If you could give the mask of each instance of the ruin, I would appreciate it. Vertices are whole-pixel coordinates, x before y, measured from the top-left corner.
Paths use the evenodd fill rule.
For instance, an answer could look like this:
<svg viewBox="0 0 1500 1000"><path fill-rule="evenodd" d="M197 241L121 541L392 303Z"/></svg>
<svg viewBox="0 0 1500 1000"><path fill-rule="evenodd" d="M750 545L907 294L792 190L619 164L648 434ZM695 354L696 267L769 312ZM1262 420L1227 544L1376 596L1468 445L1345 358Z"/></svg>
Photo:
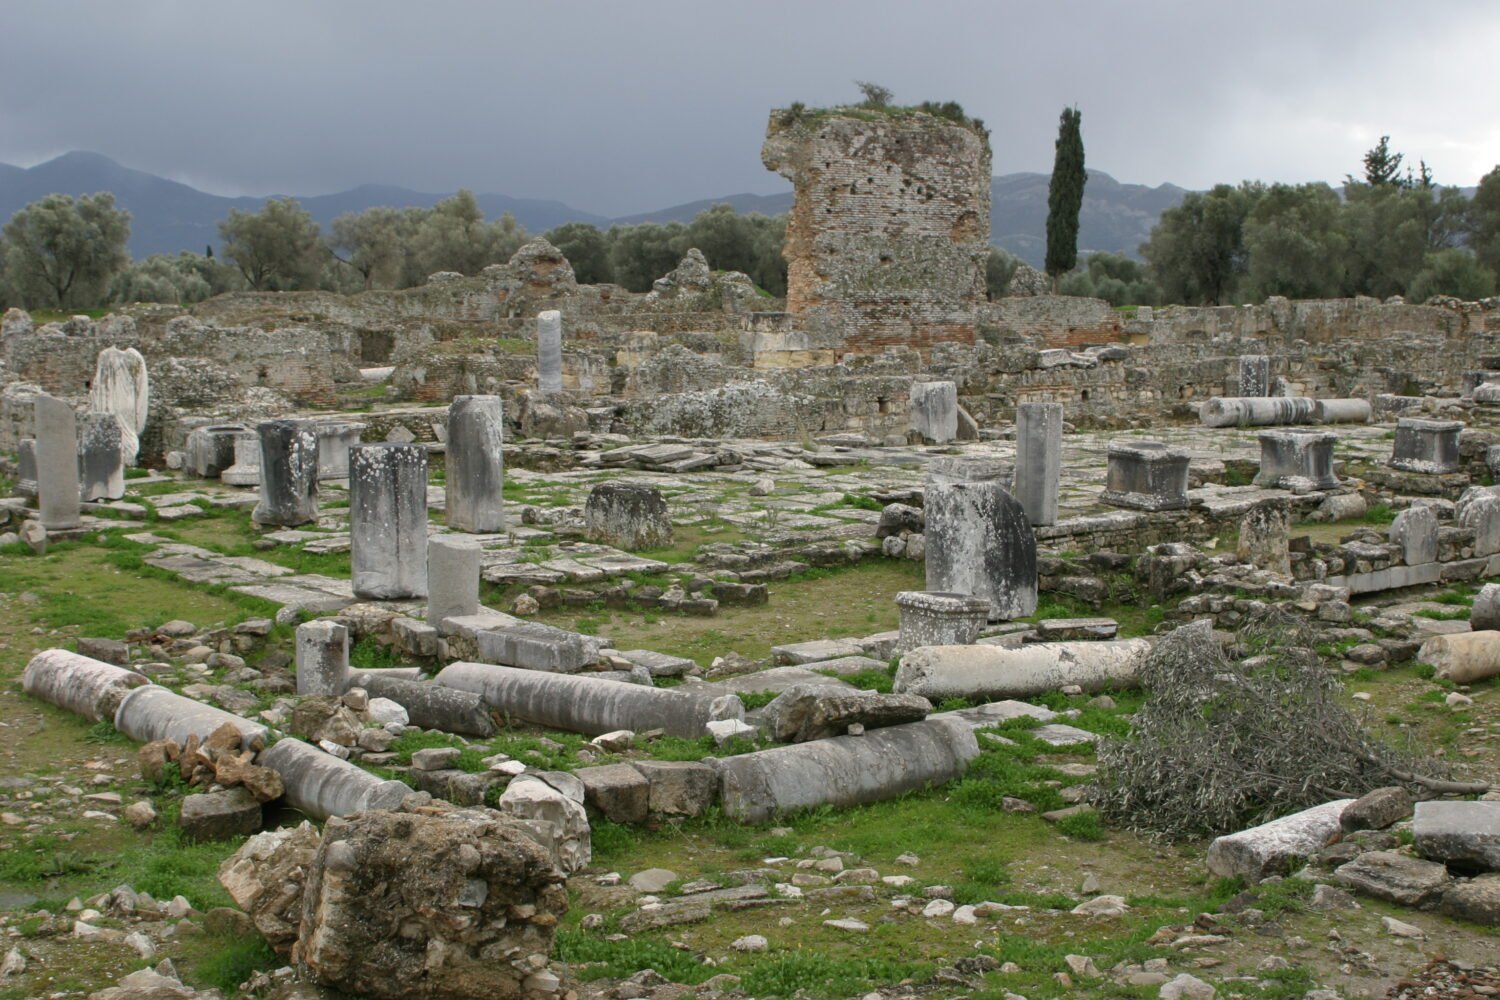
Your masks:
<svg viewBox="0 0 1500 1000"><path fill-rule="evenodd" d="M134 586L206 609L180 623L176 606L115 635L80 635L35 613L21 690L134 747L147 796L173 802L185 841L247 833L294 811L324 827L268 829L228 857L220 877L257 932L319 984L395 996L432 970L457 995L560 996L573 968L556 950L673 935L712 935L716 916L798 923L797 933L858 933L864 919L947 921L960 930L1005 916L1047 926L1139 910L1166 928L1209 871L1256 880L1297 858L1321 879L1391 902L1390 871L1421 863L1420 918L1495 924L1491 802L1410 800L1486 795L1495 757L1487 744L1500 652L1492 579L1500 570L1500 302L1333 300L1115 311L1102 301L1056 297L1024 274L1008 298L985 299L990 151L979 123L918 109L775 111L762 158L795 184L784 303L690 249L647 293L580 283L565 255L541 238L473 277L444 273L406 291L230 293L187 307L145 306L39 325L7 313L0 380L0 449L16 487L2 511L11 560L73 560L102 570L79 587ZM1151 654L1186 632L1214 649L1270 614L1299 623L1298 656L1374 699L1430 681L1420 715L1379 704L1413 732L1451 722L1451 771L1368 803L1362 775L1340 775L1332 793L1185 846L1163 892L1114 870L1122 896L1083 889L1069 908L917 893L883 867L908 861L835 851L826 812L859 805L926 835L913 819L1068 837L1068 850L1115 850L1099 836L1110 745L1158 698L1145 673ZM684 821L710 814L759 825L758 868L655 875L621 844L716 835ZM0 788L9 829L30 830L61 780ZM395 923L373 918L361 895L366 876L397 881ZM73 800L134 824L119 793L80 789ZM1157 971L1122 963L1119 984L1155 987ZM559 932L570 885L590 914ZM709 939L672 954L750 953ZM1010 895L966 875L962 893ZM1028 867L1039 891L1075 892ZM1442 862L1414 857L1400 825ZM359 949L391 956L387 977Z"/></svg>

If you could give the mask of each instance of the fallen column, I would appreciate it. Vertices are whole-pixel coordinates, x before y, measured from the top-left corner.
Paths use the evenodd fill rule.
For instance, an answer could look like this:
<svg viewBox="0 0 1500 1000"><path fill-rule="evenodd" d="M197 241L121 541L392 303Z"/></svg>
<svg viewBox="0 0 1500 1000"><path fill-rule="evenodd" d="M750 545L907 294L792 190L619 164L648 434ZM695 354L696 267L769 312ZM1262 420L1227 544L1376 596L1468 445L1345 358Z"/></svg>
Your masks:
<svg viewBox="0 0 1500 1000"><path fill-rule="evenodd" d="M167 738L185 746L189 736L195 735L202 741L226 723L231 724L241 733L246 747L258 741L263 744L268 736L268 727L179 694L161 686L151 684L135 688L124 697L114 715L114 728L131 739L143 743Z"/></svg>
<svg viewBox="0 0 1500 1000"><path fill-rule="evenodd" d="M483 698L479 694L451 687L365 672L360 672L352 677L350 686L362 688L372 697L383 697L400 704L408 713L410 724L426 729L435 729L458 734L488 737L494 734L495 726Z"/></svg>
<svg viewBox="0 0 1500 1000"><path fill-rule="evenodd" d="M1241 877L1251 886L1270 876L1286 874L1294 861L1312 857L1341 834L1341 814L1355 799L1341 799L1285 816L1262 825L1217 838L1209 846L1206 858L1207 867L1214 875L1225 878Z"/></svg>
<svg viewBox="0 0 1500 1000"><path fill-rule="evenodd" d="M894 691L921 695L936 703L947 698L1026 698L1076 684L1086 692L1136 685L1139 668L1152 646L1145 638L1124 640L1033 643L1012 650L988 645L932 646L915 649L902 657L894 682Z"/></svg>
<svg viewBox="0 0 1500 1000"><path fill-rule="evenodd" d="M1314 415L1314 400L1306 397L1211 397L1200 408L1199 414L1202 425L1210 427L1259 426L1311 423Z"/></svg>
<svg viewBox="0 0 1500 1000"><path fill-rule="evenodd" d="M738 697L715 690L698 695L681 688L663 689L591 677L460 661L443 668L434 683L480 695L489 706L520 720L550 728L593 735L628 729L636 732L660 727L669 735L695 739L703 736L707 722L744 717L744 708Z"/></svg>
<svg viewBox="0 0 1500 1000"><path fill-rule="evenodd" d="M144 675L63 649L50 649L39 652L30 661L22 674L22 687L27 694L63 708L95 722L112 718L121 702L131 690L150 683Z"/></svg>
<svg viewBox="0 0 1500 1000"><path fill-rule="evenodd" d="M1459 684L1468 684L1495 676L1500 676L1500 631L1483 630L1435 636L1425 641L1418 652L1417 662L1435 667L1435 676Z"/></svg>
<svg viewBox="0 0 1500 1000"><path fill-rule="evenodd" d="M1366 399L1324 399L1316 400L1314 406L1314 419L1320 423L1368 423L1372 416L1372 407Z"/></svg>
<svg viewBox="0 0 1500 1000"><path fill-rule="evenodd" d="M382 779L342 759L292 737L284 737L258 755L257 764L277 772L282 778L287 802L309 817L320 821L332 816L345 816L371 809L395 809L412 789L402 782Z"/></svg>
<svg viewBox="0 0 1500 1000"><path fill-rule="evenodd" d="M742 822L764 822L778 815L820 805L846 807L883 800L957 778L979 751L973 730L957 719L930 718L924 721L874 730L862 736L841 736L709 761L720 774L720 804L724 814Z"/></svg>

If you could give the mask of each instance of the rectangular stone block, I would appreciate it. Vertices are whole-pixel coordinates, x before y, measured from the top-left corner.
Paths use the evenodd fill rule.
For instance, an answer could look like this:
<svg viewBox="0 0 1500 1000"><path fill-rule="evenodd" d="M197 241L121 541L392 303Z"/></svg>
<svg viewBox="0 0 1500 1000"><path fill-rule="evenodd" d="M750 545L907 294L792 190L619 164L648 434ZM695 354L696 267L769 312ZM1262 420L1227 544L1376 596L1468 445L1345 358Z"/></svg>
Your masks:
<svg viewBox="0 0 1500 1000"><path fill-rule="evenodd" d="M481 662L552 672L573 673L598 661L600 645L597 639L538 623L524 623L519 625L478 632L476 636L477 653Z"/></svg>

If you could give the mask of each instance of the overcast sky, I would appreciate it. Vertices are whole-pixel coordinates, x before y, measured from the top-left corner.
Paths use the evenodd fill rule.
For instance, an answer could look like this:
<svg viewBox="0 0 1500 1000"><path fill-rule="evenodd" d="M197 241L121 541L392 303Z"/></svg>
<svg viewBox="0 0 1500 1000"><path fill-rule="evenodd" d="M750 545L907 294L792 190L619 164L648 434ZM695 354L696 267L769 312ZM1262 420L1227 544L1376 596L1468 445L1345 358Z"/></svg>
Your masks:
<svg viewBox="0 0 1500 1000"><path fill-rule="evenodd" d="M71 149L92 151L221 194L325 193L372 181L440 192L459 188L557 200L611 217L741 191L771 193L788 187L759 163L768 109L799 100L812 105L855 101L854 79L873 80L893 90L899 102L956 100L991 128L995 173L1050 170L1058 114L1066 104L1080 107L1088 165L1128 182L1196 187L1245 179L1339 182L1383 133L1411 160L1425 157L1439 182L1470 185L1500 161L1500 4L1493 0L1185 2L932 0L805 0L553 2L546 0L357 0L125 0L0 0L0 161L28 166Z"/></svg>

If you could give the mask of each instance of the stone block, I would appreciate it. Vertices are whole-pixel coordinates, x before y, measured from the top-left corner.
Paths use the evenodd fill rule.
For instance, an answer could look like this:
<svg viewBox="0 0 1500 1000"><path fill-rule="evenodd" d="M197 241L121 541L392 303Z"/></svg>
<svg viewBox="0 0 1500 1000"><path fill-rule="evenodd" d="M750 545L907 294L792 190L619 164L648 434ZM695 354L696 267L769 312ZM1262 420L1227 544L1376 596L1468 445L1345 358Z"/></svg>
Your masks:
<svg viewBox="0 0 1500 1000"><path fill-rule="evenodd" d="M262 805L244 786L225 790L187 795L182 800L179 824L184 838L190 841L222 840L253 833L259 830L262 822Z"/></svg>
<svg viewBox="0 0 1500 1000"><path fill-rule="evenodd" d="M672 817L694 817L700 815L718 800L718 777L714 768L707 764L695 762L655 761L638 761L631 764L650 784L648 808L651 814Z"/></svg>
<svg viewBox="0 0 1500 1000"><path fill-rule="evenodd" d="M584 784L586 805L612 822L637 824L646 822L649 812L651 783L640 771L628 764L612 764L576 770L574 774Z"/></svg>

